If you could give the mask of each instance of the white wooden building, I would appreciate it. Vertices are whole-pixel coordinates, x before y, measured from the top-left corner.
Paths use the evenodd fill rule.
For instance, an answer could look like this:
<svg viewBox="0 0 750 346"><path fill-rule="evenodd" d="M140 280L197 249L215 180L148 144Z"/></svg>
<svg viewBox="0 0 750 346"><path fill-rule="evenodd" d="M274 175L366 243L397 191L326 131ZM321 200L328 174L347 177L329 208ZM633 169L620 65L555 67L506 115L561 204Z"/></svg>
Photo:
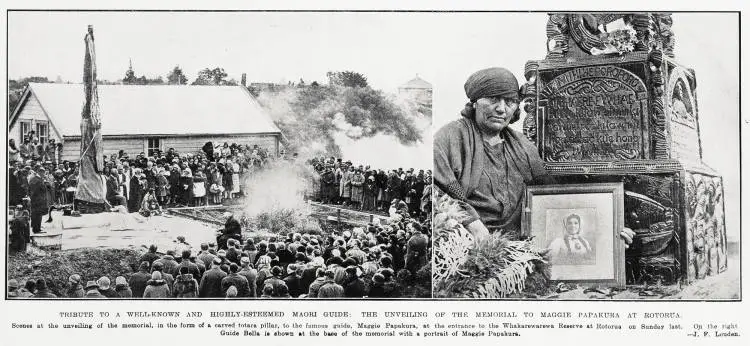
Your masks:
<svg viewBox="0 0 750 346"><path fill-rule="evenodd" d="M104 155L114 155L121 149L132 156L141 152L150 153L155 149L165 150L172 148L179 152L198 152L206 142L256 145L278 155L281 132L255 98L243 86L127 85L98 85L101 110ZM24 135L34 129L42 141L53 138L59 143L63 143L63 159L77 161L80 153L80 132L81 112L84 99L83 84L30 83L9 121L8 138L14 138L19 145Z"/></svg>

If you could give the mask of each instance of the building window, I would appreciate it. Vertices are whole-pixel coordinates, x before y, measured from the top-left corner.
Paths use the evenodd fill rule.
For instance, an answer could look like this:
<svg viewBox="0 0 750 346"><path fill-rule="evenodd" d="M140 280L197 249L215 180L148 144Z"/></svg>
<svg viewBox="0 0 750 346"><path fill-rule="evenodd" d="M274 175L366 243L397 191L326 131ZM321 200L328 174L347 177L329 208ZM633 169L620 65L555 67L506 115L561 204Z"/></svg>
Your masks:
<svg viewBox="0 0 750 346"><path fill-rule="evenodd" d="M20 135L19 144L21 144L24 142L24 138L31 130L31 122L26 121L22 121L19 123L20 127Z"/></svg>
<svg viewBox="0 0 750 346"><path fill-rule="evenodd" d="M160 143L160 139L158 138L150 138L146 141L148 141L147 146L147 155L150 156L154 156L157 152L161 151Z"/></svg>
<svg viewBox="0 0 750 346"><path fill-rule="evenodd" d="M37 122L36 125L36 134L39 139L39 143L47 144L49 137L48 124L45 122Z"/></svg>

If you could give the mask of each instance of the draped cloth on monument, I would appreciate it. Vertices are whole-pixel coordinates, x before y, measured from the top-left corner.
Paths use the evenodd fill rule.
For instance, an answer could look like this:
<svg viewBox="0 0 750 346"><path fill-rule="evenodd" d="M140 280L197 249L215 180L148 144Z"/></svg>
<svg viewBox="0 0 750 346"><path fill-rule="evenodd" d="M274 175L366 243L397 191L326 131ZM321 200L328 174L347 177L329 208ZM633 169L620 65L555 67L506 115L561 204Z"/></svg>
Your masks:
<svg viewBox="0 0 750 346"><path fill-rule="evenodd" d="M84 63L83 79L85 100L82 111L81 128L81 155L79 165L79 176L75 199L92 204L101 205L105 203L106 182L103 176L103 151L101 131L101 115L98 96L96 77L96 65L93 29L90 25L85 40L86 49Z"/></svg>

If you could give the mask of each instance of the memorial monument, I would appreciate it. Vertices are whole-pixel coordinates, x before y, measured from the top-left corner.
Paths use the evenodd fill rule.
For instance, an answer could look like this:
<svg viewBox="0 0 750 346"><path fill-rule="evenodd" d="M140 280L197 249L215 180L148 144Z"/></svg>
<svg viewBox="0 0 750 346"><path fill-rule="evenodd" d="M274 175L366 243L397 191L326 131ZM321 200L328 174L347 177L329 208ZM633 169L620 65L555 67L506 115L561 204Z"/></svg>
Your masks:
<svg viewBox="0 0 750 346"><path fill-rule="evenodd" d="M546 59L526 62L525 71L526 82L521 90L528 114L524 122L524 134L536 144L548 170L561 183L623 182L625 190L625 225L636 232L634 243L626 253L626 279L628 283L660 282L665 283L690 282L723 272L727 266L727 251L722 177L703 163L696 89L695 71L678 63L673 55L674 41L671 29L671 15L663 13L551 13L547 24L548 52Z"/></svg>

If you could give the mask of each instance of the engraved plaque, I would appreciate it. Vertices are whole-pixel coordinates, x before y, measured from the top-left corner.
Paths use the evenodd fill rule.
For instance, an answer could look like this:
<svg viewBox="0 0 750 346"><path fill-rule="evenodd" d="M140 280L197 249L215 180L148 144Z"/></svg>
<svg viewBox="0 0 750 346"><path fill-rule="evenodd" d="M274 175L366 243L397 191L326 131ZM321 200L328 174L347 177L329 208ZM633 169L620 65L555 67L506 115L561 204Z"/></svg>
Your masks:
<svg viewBox="0 0 750 346"><path fill-rule="evenodd" d="M539 106L542 121L540 142L542 158L548 162L596 161L644 159L648 154L647 102L648 94L642 79L628 70L611 65L602 66L579 67L559 75L544 84L540 95Z"/></svg>
<svg viewBox="0 0 750 346"><path fill-rule="evenodd" d="M695 101L694 90L689 87L688 76L685 69L679 67L674 69L671 75L667 86L666 105L666 110L670 120L670 124L669 128L671 141L671 154L672 158L688 161L699 161L701 158L700 140L699 139L697 119L697 106Z"/></svg>

